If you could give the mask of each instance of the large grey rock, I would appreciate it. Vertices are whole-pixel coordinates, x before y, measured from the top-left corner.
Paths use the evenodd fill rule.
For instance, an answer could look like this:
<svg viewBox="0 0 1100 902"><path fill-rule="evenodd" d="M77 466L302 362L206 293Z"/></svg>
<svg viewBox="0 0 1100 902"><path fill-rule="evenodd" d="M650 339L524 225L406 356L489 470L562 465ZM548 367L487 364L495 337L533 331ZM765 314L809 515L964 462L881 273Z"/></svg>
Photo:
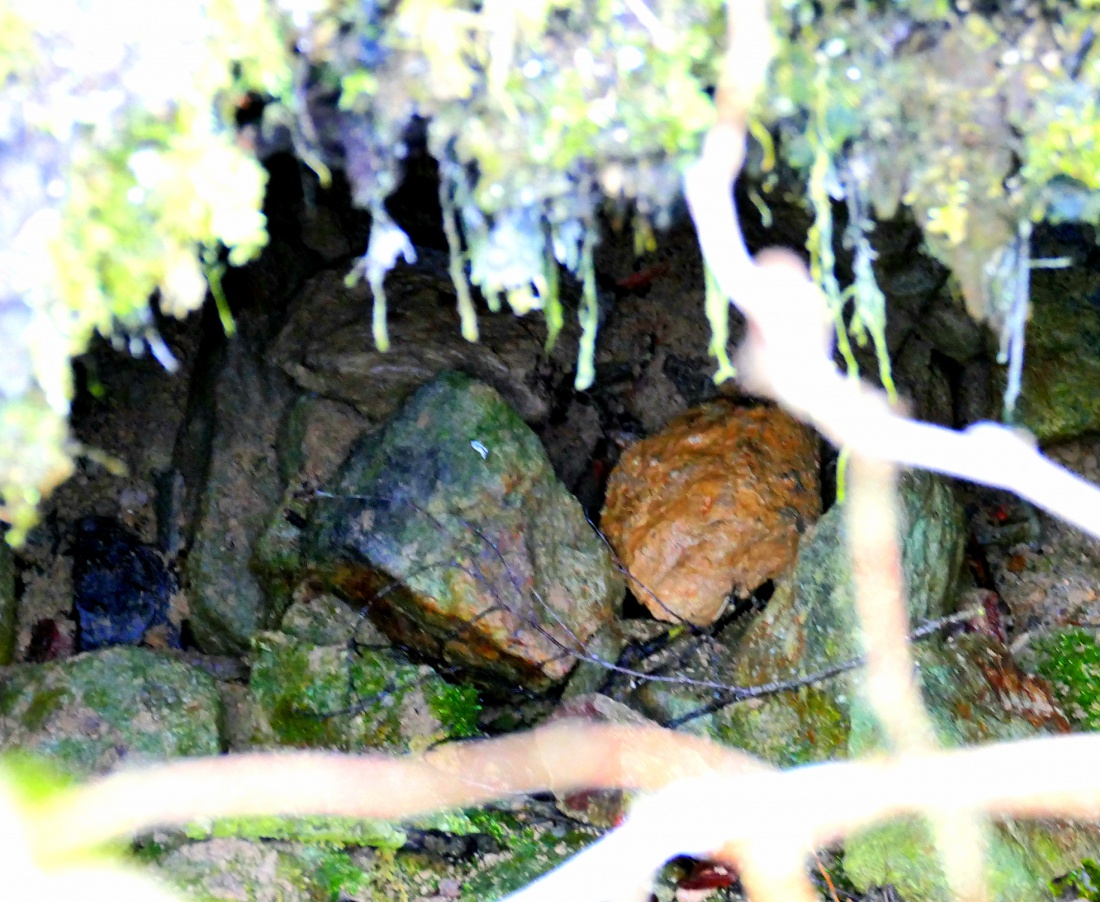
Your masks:
<svg viewBox="0 0 1100 902"><path fill-rule="evenodd" d="M942 479L922 471L906 471L900 478L898 488L899 537L904 585L912 626L952 613L965 551L965 528L963 512L950 487ZM806 619L806 665L812 669L853 657L860 652L849 541L849 526L845 508L838 504L822 517L801 548L793 579L798 601L799 616Z"/></svg>
<svg viewBox="0 0 1100 902"><path fill-rule="evenodd" d="M302 534L315 491L330 482L352 446L369 426L369 421L347 404L310 394L299 397L292 405L279 432L276 449L281 481L284 487L281 502L270 515L268 524L253 546L251 565L274 610L284 610L291 603L302 576Z"/></svg>
<svg viewBox="0 0 1100 902"><path fill-rule="evenodd" d="M370 615L395 641L465 666L539 688L563 679L577 659L572 655L610 616L624 589L606 548L584 518L579 504L557 480L538 439L493 388L453 371L422 388L382 430L368 435L351 453L330 491L315 504L305 546L317 580L369 609Z"/></svg>

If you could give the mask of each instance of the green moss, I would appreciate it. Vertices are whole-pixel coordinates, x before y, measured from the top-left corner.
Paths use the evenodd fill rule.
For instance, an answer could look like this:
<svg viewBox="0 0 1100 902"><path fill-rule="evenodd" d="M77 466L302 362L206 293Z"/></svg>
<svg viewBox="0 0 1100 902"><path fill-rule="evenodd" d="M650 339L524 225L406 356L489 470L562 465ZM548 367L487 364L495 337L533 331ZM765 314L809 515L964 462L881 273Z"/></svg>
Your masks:
<svg viewBox="0 0 1100 902"><path fill-rule="evenodd" d="M44 689L34 694L27 703L22 714L23 725L29 730L36 731L42 728L50 716L61 710L70 699L70 692L64 687Z"/></svg>
<svg viewBox="0 0 1100 902"><path fill-rule="evenodd" d="M598 837L599 831L575 825L551 825L520 812L512 813L496 810L483 810L471 813L471 818L483 826L484 831L498 840L505 850L503 856L494 855L492 863L482 866L463 884L461 899L480 902L492 902L524 887L588 845Z"/></svg>
<svg viewBox="0 0 1100 902"><path fill-rule="evenodd" d="M346 646L316 646L276 633L263 633L255 640L255 654L250 683L262 719L255 738L258 743L351 750L378 748L406 751L450 739L474 734L478 709L477 693L472 687L448 685L429 668L405 663L389 652L365 651L350 656Z"/></svg>
<svg viewBox="0 0 1100 902"><path fill-rule="evenodd" d="M1026 902L1047 897L1051 881L1067 872L1096 848L1095 830L1062 825L1006 823L986 825L988 844L986 860L990 897L1007 902ZM874 827L850 838L845 842L844 865L846 874L862 892L873 886L893 885L908 902L944 902L955 897L948 891L943 872L937 864L931 832L926 823L913 817Z"/></svg>
<svg viewBox="0 0 1100 902"><path fill-rule="evenodd" d="M311 876L321 898L327 902L339 902L344 899L364 897L372 885L371 877L344 853L326 853L318 860Z"/></svg>
<svg viewBox="0 0 1100 902"><path fill-rule="evenodd" d="M478 718L481 708L477 693L467 686L458 686L442 682L432 684L425 692L427 702L435 716L440 722L451 726L451 737L455 739L474 737L478 734Z"/></svg>
<svg viewBox="0 0 1100 902"><path fill-rule="evenodd" d="M745 750L781 767L790 767L846 757L850 725L846 705L837 701L835 688L810 687L786 694L776 699L763 699L732 705L716 715L713 733L723 743Z"/></svg>
<svg viewBox="0 0 1100 902"><path fill-rule="evenodd" d="M303 817L283 817L267 816L216 819L210 824L192 823L185 828L186 835L193 840L229 837L260 840L283 840L330 847L367 846L378 848L399 849L407 841L407 834L391 823L374 819L317 816Z"/></svg>
<svg viewBox="0 0 1100 902"><path fill-rule="evenodd" d="M1100 902L1100 864L1091 860L1087 860L1082 863L1081 867L1058 882L1052 888L1052 893L1060 898L1067 897L1070 893L1074 898L1091 902Z"/></svg>
<svg viewBox="0 0 1100 902"><path fill-rule="evenodd" d="M1071 628L1038 637L1033 641L1029 652L1035 672L1049 681L1055 698L1075 727L1087 730L1100 730L1100 643L1096 632L1080 628Z"/></svg>

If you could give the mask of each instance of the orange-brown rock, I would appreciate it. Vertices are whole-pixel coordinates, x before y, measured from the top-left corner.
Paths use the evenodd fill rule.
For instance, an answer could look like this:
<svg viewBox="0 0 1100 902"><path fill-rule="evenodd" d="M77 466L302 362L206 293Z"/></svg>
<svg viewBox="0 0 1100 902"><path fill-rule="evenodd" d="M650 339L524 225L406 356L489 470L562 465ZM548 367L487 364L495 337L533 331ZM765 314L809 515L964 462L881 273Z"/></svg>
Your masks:
<svg viewBox="0 0 1100 902"><path fill-rule="evenodd" d="M625 452L610 479L601 525L631 576L631 589L658 619L706 625L718 618L730 593L745 594L787 570L795 560L799 537L820 515L817 444L813 433L781 410L770 407L745 408L726 402L714 402L694 409L673 420L662 432L635 444Z"/></svg>

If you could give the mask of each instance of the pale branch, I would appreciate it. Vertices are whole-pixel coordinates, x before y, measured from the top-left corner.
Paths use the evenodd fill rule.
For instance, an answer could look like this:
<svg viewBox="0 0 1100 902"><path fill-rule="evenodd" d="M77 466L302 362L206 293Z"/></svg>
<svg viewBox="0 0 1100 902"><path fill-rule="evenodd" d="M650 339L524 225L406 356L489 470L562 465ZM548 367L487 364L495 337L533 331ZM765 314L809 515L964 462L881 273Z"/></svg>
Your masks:
<svg viewBox="0 0 1100 902"><path fill-rule="evenodd" d="M667 859L678 855L719 856L737 865L753 902L780 902L808 898L789 889L795 873L804 873L804 861L811 849L824 847L877 822L909 815L956 816L960 810L982 811L995 818L1066 818L1080 820L1100 819L1100 777L1093 766L1100 749L1100 735L1075 735L1043 738L942 752L829 763L737 777L708 777L677 783L637 802L626 823L560 868L509 897L508 902L553 902L565 898L597 902L631 898L623 890L650 876Z"/></svg>
<svg viewBox="0 0 1100 902"><path fill-rule="evenodd" d="M565 899L619 899L624 885L636 886L664 861L679 854L724 858L738 867L755 901L810 898L787 892L794 874L804 874L804 856L876 821L914 814L952 815L961 810L983 811L994 817L1100 818L1100 777L1093 766L1100 753L1100 735L1059 736L950 751L822 764L779 772L752 757L704 739L657 728L596 725L565 721L524 734L445 746L420 756L398 758L311 752L190 759L104 777L54 797L27 811L28 840L36 857L54 860L142 830L217 817L256 814L319 814L399 819L445 808L469 806L536 790L627 787L652 793L638 802L626 824L551 874L512 897L513 902ZM765 889L750 873L785 883L784 894Z"/></svg>
<svg viewBox="0 0 1100 902"><path fill-rule="evenodd" d="M709 774L771 773L772 768L752 756L697 737L660 728L588 724L574 719L494 740L453 743L401 759L385 755L352 756L331 752L262 753L182 760L144 769L114 773L60 794L29 813L27 830L35 853L57 858L156 826L178 825L210 818L267 814L294 815L334 815L398 820L445 809L467 807L531 792L613 788L653 791L677 780Z"/></svg>
<svg viewBox="0 0 1100 902"><path fill-rule="evenodd" d="M896 484L897 468L892 464L853 455L850 462L849 493L845 509L852 563L854 598L867 665L860 687L880 724L894 754L903 755L931 752L938 747L935 729L921 696L914 659L907 634L909 621L900 550ZM930 818L934 840L952 896L962 902L986 902L984 851L988 844L985 826L974 813L961 810L950 814L936 813Z"/></svg>

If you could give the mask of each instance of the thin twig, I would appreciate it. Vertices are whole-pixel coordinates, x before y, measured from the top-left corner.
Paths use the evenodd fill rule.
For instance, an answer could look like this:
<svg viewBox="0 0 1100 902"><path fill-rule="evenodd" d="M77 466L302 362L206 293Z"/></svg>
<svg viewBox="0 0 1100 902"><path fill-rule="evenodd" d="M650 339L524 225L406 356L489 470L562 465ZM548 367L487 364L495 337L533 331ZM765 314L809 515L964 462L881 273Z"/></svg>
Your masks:
<svg viewBox="0 0 1100 902"><path fill-rule="evenodd" d="M810 674L784 680L777 680L751 687L729 687L729 693L710 703L664 723L667 728L676 729L694 720L714 713L728 706L749 700L796 690L823 682L866 665L868 656L860 655L818 670ZM908 635L909 641L919 641L955 624L969 622L985 615L981 608L969 608L923 624Z"/></svg>

